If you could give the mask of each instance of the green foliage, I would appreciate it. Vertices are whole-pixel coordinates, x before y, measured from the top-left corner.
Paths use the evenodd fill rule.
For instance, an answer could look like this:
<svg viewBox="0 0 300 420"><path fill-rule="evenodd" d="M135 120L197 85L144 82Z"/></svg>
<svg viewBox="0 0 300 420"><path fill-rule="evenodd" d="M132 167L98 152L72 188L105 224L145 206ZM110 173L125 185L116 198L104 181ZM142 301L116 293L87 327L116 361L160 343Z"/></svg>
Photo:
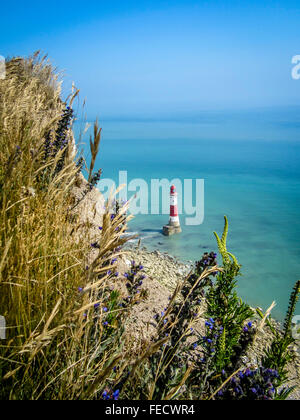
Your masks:
<svg viewBox="0 0 300 420"><path fill-rule="evenodd" d="M216 343L217 349L214 362L217 373L226 367L230 371L235 368L237 352L245 352L245 342L242 347L240 345L243 334L243 328L246 320L253 316L253 310L238 297L235 290L237 282L236 277L240 272L240 266L235 256L227 251L228 220L226 216L224 230L221 240L215 232L220 253L223 260L223 270L218 273L216 281L210 288L206 296L207 308L207 316L213 318L223 330L219 339Z"/></svg>
<svg viewBox="0 0 300 420"><path fill-rule="evenodd" d="M223 233L221 239L219 237L217 233L215 231L214 234L215 235L217 242L219 251L222 257L224 266L230 265L231 261L230 259L231 257L233 263L232 266L236 268L237 272L239 271L240 267L236 258L234 255L227 251L227 239L229 227L228 220L229 219L225 216L224 215L225 223Z"/></svg>
<svg viewBox="0 0 300 420"><path fill-rule="evenodd" d="M288 377L287 364L294 358L288 348L293 344L295 344L295 340L292 335L291 328L292 320L295 310L296 304L298 300L300 291L300 281L297 281L292 291L289 302L289 306L285 318L283 332L277 330L273 328L270 322L267 322L274 336L274 339L269 349L267 349L266 354L262 362L264 366L278 371L280 379L280 385L286 382Z"/></svg>
<svg viewBox="0 0 300 420"><path fill-rule="evenodd" d="M300 280L296 282L296 283L291 294L289 302L289 306L286 315L284 323L284 337L286 338L291 335L291 331L292 319L294 315L296 307L297 302L298 302L300 291Z"/></svg>

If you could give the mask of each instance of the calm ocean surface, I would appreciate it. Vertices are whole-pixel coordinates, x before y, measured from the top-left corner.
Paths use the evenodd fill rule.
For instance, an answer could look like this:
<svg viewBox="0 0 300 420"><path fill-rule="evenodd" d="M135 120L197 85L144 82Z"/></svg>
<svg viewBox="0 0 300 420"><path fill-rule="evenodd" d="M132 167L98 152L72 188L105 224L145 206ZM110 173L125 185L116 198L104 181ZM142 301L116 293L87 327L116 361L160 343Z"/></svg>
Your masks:
<svg viewBox="0 0 300 420"><path fill-rule="evenodd" d="M195 260L200 258L203 252L217 249L213 232L222 233L225 213L229 217L230 229L227 248L235 254L242 265L242 275L239 279L238 294L250 304L265 309L276 299L277 305L272 314L279 319L283 319L291 289L300 275L300 113L275 111L233 114L207 113L198 118L182 121L103 121L103 139L96 167L103 167L103 178L112 178L118 183L119 170L127 170L129 181L136 177L149 181L153 178L205 179L205 222L199 226L182 226L183 234L168 238L161 235L161 228L169 220L167 215L138 215L130 224L130 229L140 234L146 247L168 252L184 260ZM89 136L85 135L83 139L86 144ZM300 315L300 304L295 312ZM182 222L186 216L181 215Z"/></svg>

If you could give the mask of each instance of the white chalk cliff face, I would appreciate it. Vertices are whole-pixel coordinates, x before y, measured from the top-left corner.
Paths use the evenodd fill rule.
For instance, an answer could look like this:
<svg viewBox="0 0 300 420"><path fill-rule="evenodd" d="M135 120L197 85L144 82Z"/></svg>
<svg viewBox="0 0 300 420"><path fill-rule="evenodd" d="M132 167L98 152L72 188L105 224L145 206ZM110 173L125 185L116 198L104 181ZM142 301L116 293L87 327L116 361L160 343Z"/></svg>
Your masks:
<svg viewBox="0 0 300 420"><path fill-rule="evenodd" d="M95 230L99 235L99 227L102 227L103 215L103 210L105 202L103 196L97 188L94 188L86 194L84 193L88 187L88 183L82 174L78 174L78 180L77 185L73 187L72 192L75 202L79 201L79 204L74 208L74 213L78 215L80 223L84 224L88 223L90 226L92 231Z"/></svg>

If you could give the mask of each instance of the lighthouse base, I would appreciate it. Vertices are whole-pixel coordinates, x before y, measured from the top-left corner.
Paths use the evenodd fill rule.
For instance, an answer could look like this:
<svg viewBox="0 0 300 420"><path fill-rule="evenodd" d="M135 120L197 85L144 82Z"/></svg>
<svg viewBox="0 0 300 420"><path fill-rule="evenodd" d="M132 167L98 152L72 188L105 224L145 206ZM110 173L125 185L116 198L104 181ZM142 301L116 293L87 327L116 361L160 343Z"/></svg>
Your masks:
<svg viewBox="0 0 300 420"><path fill-rule="evenodd" d="M183 232L182 231L180 225L175 226L171 225L167 225L163 226L163 233L165 236L169 236Z"/></svg>

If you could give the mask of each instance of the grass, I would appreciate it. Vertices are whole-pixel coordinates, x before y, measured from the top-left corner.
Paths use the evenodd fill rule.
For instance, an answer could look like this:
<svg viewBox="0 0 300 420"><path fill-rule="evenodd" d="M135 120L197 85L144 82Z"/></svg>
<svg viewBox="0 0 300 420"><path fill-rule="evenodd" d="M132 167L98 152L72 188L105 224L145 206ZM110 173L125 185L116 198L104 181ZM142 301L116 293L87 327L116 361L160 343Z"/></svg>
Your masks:
<svg viewBox="0 0 300 420"><path fill-rule="evenodd" d="M254 312L236 296L236 277L240 270L237 260L226 248L227 222L221 239L216 235L223 262L219 267L214 253L204 255L186 279L178 285L164 313L156 315L156 332L152 340L137 345L138 339L129 335L126 328L132 307L147 299L147 291L143 289L143 268L134 263L123 280L128 294L123 295L117 287L118 277L116 262L123 252L122 247L128 239L123 236L126 227L128 203L123 207L109 199L97 237L92 237L89 226L80 223L72 210L76 206L72 192L73 185L77 185L82 161L76 162L72 132L74 94L66 103L61 100L58 76L46 59L37 54L27 59L12 59L7 62L7 78L0 81L0 249L0 314L5 317L8 328L6 340L0 341L0 399L7 399L202 399L280 399L289 395L281 393L280 387L286 381L285 366L290 357L288 346L294 343L290 333L292 315L299 292L299 282L292 293L284 334L274 331L274 341L265 358L266 365L248 372L241 367L240 360L245 351L253 345L257 331L248 323ZM102 173L100 169L93 175L94 167L100 144L101 130L96 122L94 128L94 138L90 142L92 159L84 196L93 188ZM199 309L200 300L206 300L207 304L205 337L197 331L197 323L203 315ZM273 328L267 317L260 313L264 322ZM283 378L278 378L278 370L282 373ZM272 389L267 388L272 378ZM131 351L134 343L136 352Z"/></svg>
<svg viewBox="0 0 300 420"><path fill-rule="evenodd" d="M98 372L106 369L111 357L115 358L112 342L102 343L104 313L94 307L103 306L108 298L107 293L109 261L119 254L118 248L125 240L121 238L122 230L116 231L116 227L120 222L121 215L112 221L108 212L104 215L103 230L98 236L102 246L92 264L86 269L92 248L88 229L81 231L80 242L75 233L78 227L68 211L72 204L71 189L76 181L78 169L72 155L72 144L71 140L61 149L45 157L45 144L48 135L57 132L66 105L61 101L59 84L51 68L45 60L36 56L24 61L14 59L7 63L7 78L0 83L1 98L0 119L0 151L1 171L0 178L1 194L0 199L1 211L0 313L5 317L8 325L7 340L0 342L0 373L3 383L0 392L0 398L21 399L52 398L56 399L88 397L97 392ZM57 167L63 156L64 162L63 168L57 172ZM116 346L120 337L121 333L114 336L113 341Z"/></svg>

